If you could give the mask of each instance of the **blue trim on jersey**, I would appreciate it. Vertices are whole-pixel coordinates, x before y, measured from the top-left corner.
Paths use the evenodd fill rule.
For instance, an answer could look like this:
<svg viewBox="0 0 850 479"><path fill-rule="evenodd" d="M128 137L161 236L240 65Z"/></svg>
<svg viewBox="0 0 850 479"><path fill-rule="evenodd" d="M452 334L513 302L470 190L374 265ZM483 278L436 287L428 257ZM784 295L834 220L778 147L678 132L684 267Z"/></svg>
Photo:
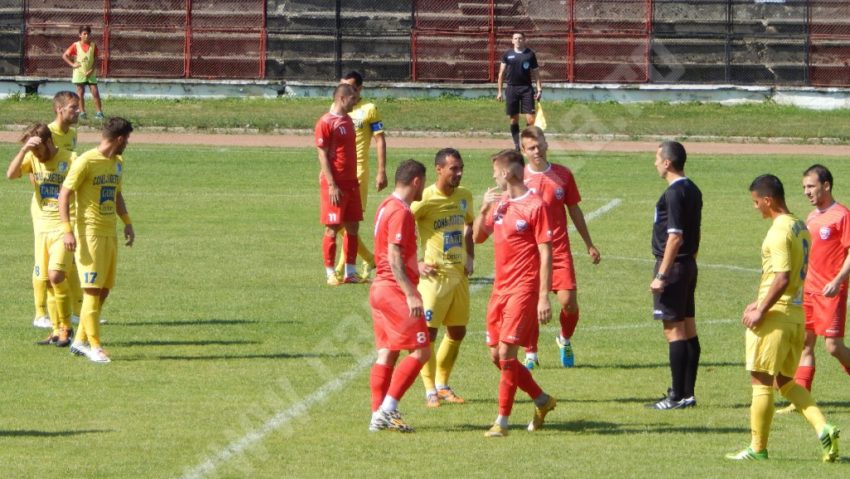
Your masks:
<svg viewBox="0 0 850 479"><path fill-rule="evenodd" d="M382 131L383 129L383 123L380 121L376 122L370 124L372 133L373 132Z"/></svg>

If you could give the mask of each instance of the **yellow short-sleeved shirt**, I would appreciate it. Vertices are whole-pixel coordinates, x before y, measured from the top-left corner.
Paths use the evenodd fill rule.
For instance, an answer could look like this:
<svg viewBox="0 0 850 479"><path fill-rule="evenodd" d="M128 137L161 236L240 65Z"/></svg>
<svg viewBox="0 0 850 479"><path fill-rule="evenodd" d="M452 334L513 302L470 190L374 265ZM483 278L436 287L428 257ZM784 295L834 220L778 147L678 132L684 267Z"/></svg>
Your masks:
<svg viewBox="0 0 850 479"><path fill-rule="evenodd" d="M103 155L96 149L92 149L79 156L72 166L62 186L75 191L77 212L76 229L78 236L116 236L116 204L117 196L122 190L123 160L120 155L108 158Z"/></svg>
<svg viewBox="0 0 850 479"><path fill-rule="evenodd" d="M356 145L358 169L358 174L362 171L368 171L368 165L371 142L373 136L384 133L383 124L378 111L374 103L364 103L361 99L349 115L354 122L356 133Z"/></svg>
<svg viewBox="0 0 850 479"><path fill-rule="evenodd" d="M54 121L47 125L51 133L52 139L55 146L61 150L76 151L77 141L77 129L70 126L67 132L62 132L57 122Z"/></svg>
<svg viewBox="0 0 850 479"><path fill-rule="evenodd" d="M800 309L801 301L801 293L807 271L808 253L811 242L811 238L804 222L789 213L776 217L762 244L762 274L757 301L761 302L766 296L777 272L789 272L789 283L781 297L771 309L773 311L788 312L790 307ZM795 320L798 316L802 322L802 314L788 316Z"/></svg>
<svg viewBox="0 0 850 479"><path fill-rule="evenodd" d="M31 152L25 154L21 167L22 174L31 174L34 182L33 208L31 209L34 228L36 232L49 232L61 229L61 222L59 218L58 201L60 189L74 161L76 156L73 152L60 149L52 159L43 163Z"/></svg>
<svg viewBox="0 0 850 479"><path fill-rule="evenodd" d="M466 247L464 235L464 226L472 224L474 217L473 212L472 193L464 187L459 187L449 196L444 195L436 186L432 185L425 189L421 201L412 203L411 208L416 220L421 244L424 249L424 259L426 263L436 265L441 272L464 275L464 264L466 257Z"/></svg>

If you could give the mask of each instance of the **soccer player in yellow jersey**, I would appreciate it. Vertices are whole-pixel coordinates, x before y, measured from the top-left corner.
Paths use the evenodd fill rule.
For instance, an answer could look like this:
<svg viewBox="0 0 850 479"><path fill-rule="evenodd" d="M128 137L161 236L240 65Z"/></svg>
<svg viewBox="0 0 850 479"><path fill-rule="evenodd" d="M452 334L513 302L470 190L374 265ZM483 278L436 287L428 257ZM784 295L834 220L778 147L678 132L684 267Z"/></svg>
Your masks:
<svg viewBox="0 0 850 479"><path fill-rule="evenodd" d="M45 345L69 346L72 332L71 321L71 300L69 296L69 281L64 281L74 259L66 252L62 240L62 229L58 209L58 201L60 188L75 157L74 153L67 150L59 149L54 145L49 128L42 122L28 128L21 139L23 146L10 163L7 170L7 178L14 179L21 178L23 174L29 174L34 187L34 201L36 208L33 217L35 235L35 264L34 271L39 281L50 283L47 292L52 331L46 339L37 344Z"/></svg>
<svg viewBox="0 0 850 479"><path fill-rule="evenodd" d="M750 371L752 387L751 422L752 439L749 447L740 452L728 454L726 458L734 460L768 460L767 444L774 411L773 388L778 389L781 395L791 401L813 427L821 444L823 462L832 462L838 459L838 441L839 429L827 422L808 391L793 380L805 339L804 320L801 304L802 288L806 275L811 238L804 222L792 215L786 206L783 186L778 177L769 174L757 177L749 187L755 210L759 210L763 217L773 221L762 245L762 274L756 302L749 304L743 313L742 322L746 328L746 369Z"/></svg>
<svg viewBox="0 0 850 479"><path fill-rule="evenodd" d="M377 173L374 180L376 190L380 192L387 186L386 165L386 144L382 120L374 103L365 102L361 99L349 114L354 123L356 132L357 176L360 189L362 206L365 212L370 180L369 169L369 159L372 140L374 140L377 154ZM374 268L374 256L364 244L362 240L362 236L358 236L358 255L364 260L362 278L368 278L370 269ZM360 73L353 71L343 76L339 83L349 84L354 87L359 98L363 88L363 79ZM343 277L344 258L342 255L336 268L338 276Z"/></svg>
<svg viewBox="0 0 850 479"><path fill-rule="evenodd" d="M424 255L419 264L420 278L418 289L422 297L425 317L429 330L432 352L428 364L420 371L426 390L426 406L439 407L440 401L463 404L464 400L453 392L448 383L469 319L470 302L468 277L473 271L474 244L472 240L473 204L471 191L460 186L464 165L460 152L452 148L444 148L435 155L436 183L425 189L422 200L412 204L411 209L416 220ZM446 332L436 355L432 353L440 325L446 327Z"/></svg>
<svg viewBox="0 0 850 479"><path fill-rule="evenodd" d="M122 194L123 160L122 155L127 145L133 128L130 122L122 118L112 117L105 122L100 143L97 147L84 153L75 161L62 186L59 196L59 211L64 232L63 241L68 251L74 251L80 279L85 292L79 327L71 348L72 353L86 356L93 361L103 363L111 362L101 346L99 334L99 322L102 306L115 282L117 252L116 217L121 218L125 225L124 230L125 246L132 246L135 234ZM73 193L76 199L76 225L72 228L69 215L70 199Z"/></svg>

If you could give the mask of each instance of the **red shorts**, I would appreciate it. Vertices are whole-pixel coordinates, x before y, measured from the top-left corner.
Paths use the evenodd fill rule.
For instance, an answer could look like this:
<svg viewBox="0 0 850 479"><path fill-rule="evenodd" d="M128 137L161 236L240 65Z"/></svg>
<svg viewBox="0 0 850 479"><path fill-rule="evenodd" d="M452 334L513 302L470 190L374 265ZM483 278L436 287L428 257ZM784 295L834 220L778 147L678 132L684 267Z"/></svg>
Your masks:
<svg viewBox="0 0 850 479"><path fill-rule="evenodd" d="M500 342L516 345L525 346L531 341L531 334L537 327L537 313L538 291L532 292L518 292L502 295L494 293L491 297L488 305L486 321L487 335L487 346L494 347Z"/></svg>
<svg viewBox="0 0 850 479"><path fill-rule="evenodd" d="M847 304L847 291L843 290L833 297L826 297L821 294L804 293L803 308L805 316L805 326L807 331L811 331L819 336L836 338L840 337L844 337L845 323Z"/></svg>
<svg viewBox="0 0 850 479"><path fill-rule="evenodd" d="M411 318L404 294L398 287L390 285L373 284L370 290L369 301L371 306L376 348L395 351L419 349L429 346L429 336L427 327L424 317Z"/></svg>
<svg viewBox="0 0 850 479"><path fill-rule="evenodd" d="M553 251L552 286L551 291L574 290L577 288L575 272L572 255L569 248L559 248Z"/></svg>
<svg viewBox="0 0 850 479"><path fill-rule="evenodd" d="M343 182L338 184L340 191L340 199L339 204L333 205L330 200L327 181L322 174L320 181L320 222L324 225L337 225L347 223L355 223L363 220L363 209L360 194L359 184L355 181L351 182Z"/></svg>

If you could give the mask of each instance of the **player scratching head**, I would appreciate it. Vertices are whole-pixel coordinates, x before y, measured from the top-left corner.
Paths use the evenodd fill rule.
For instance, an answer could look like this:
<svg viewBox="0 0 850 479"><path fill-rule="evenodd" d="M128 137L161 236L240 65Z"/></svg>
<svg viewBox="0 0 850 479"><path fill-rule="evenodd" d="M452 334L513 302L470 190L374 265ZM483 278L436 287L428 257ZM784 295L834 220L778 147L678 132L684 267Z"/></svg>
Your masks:
<svg viewBox="0 0 850 479"><path fill-rule="evenodd" d="M421 201L423 192L425 187L425 181L426 167L421 163L413 159L409 159L401 162L397 168L395 175L395 188L394 195L409 204L415 201Z"/></svg>
<svg viewBox="0 0 850 479"><path fill-rule="evenodd" d="M802 179L804 194L809 200L811 204L820 210L824 210L834 203L832 192L833 182L833 177L830 171L824 165L816 164L808 168L803 174L803 181Z"/></svg>
<svg viewBox="0 0 850 479"><path fill-rule="evenodd" d="M100 153L109 158L123 153L129 141L130 134L133 130L132 124L126 119L119 117L111 117L105 123L102 130L102 138L98 149Z"/></svg>
<svg viewBox="0 0 850 479"><path fill-rule="evenodd" d="M360 99L359 94L356 88L346 83L341 83L336 86L333 95L333 99L334 99L331 111L338 115L349 114Z"/></svg>
<svg viewBox="0 0 850 479"><path fill-rule="evenodd" d="M544 171L549 165L547 158L548 143L543 132L539 127L533 126L528 126L521 133L521 150L526 159L535 171Z"/></svg>
<svg viewBox="0 0 850 479"><path fill-rule="evenodd" d="M669 183L678 178L684 176L684 169L687 156L684 146L681 143L673 141L665 141L659 145L656 153L655 164L656 169L659 175Z"/></svg>
<svg viewBox="0 0 850 479"><path fill-rule="evenodd" d="M498 187L503 191L507 191L511 197L515 197L525 193L527 190L523 182L525 164L522 156L518 151L507 149L499 152L491 157L493 168L493 177Z"/></svg>
<svg viewBox="0 0 850 479"><path fill-rule="evenodd" d="M438 151L435 156L436 184L437 188L446 196L450 196L460 185L463 174L464 166L463 160L459 151L453 148L445 148Z"/></svg>
<svg viewBox="0 0 850 479"><path fill-rule="evenodd" d="M80 98L76 93L69 91L58 91L53 98L53 108L56 115L56 121L63 130L67 131L67 127L78 122L80 111Z"/></svg>
<svg viewBox="0 0 850 479"><path fill-rule="evenodd" d="M755 209L759 210L764 218L768 218L772 219L783 214L788 214L789 211L786 205L783 185L779 178L771 174L764 174L754 179L749 188Z"/></svg>
<svg viewBox="0 0 850 479"><path fill-rule="evenodd" d="M54 157L58 150L55 146L53 142L51 133L47 125L43 123L37 123L27 128L20 139L20 143L24 143L41 163L45 163Z"/></svg>

